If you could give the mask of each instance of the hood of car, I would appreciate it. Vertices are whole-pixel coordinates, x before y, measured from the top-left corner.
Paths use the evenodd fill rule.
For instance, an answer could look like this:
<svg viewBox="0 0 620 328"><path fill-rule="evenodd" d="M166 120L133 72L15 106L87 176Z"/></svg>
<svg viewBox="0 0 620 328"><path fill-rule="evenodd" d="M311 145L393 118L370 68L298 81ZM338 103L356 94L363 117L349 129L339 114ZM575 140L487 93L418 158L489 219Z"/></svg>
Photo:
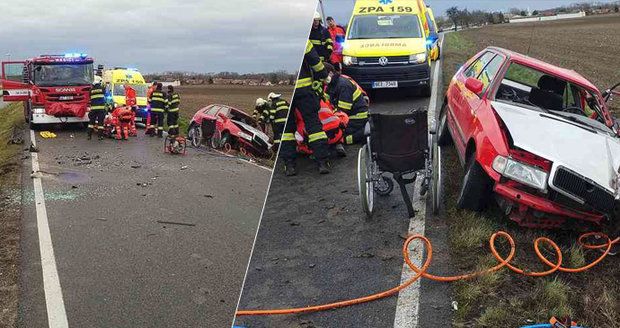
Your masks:
<svg viewBox="0 0 620 328"><path fill-rule="evenodd" d="M263 132L256 128L243 122L236 120L230 120L233 122L241 128L246 131L253 134L255 137L259 138L265 142L266 144L270 145L269 141L269 137Z"/></svg>
<svg viewBox="0 0 620 328"><path fill-rule="evenodd" d="M515 146L553 162L553 168L551 174L550 181L552 180L556 169L561 165L589 179L613 193L615 189L613 185L620 165L620 140L604 132L582 127L568 120L551 114L547 114L513 105L501 102L493 101L492 106L505 124L513 140Z"/></svg>

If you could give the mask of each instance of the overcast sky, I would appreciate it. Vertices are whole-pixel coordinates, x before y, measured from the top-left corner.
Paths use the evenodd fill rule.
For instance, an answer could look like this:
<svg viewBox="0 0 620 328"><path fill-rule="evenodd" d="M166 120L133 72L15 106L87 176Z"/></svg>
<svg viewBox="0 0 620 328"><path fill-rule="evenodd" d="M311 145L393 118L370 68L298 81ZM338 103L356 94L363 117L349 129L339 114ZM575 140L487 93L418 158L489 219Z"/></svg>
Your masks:
<svg viewBox="0 0 620 328"><path fill-rule="evenodd" d="M282 69L292 72L298 69L317 0L90 0L44 0L31 2L16 0L3 0L0 4L0 54L5 61L8 53L13 61L43 54L59 54L69 52L84 52L95 58L96 62L111 66L124 66L135 67L145 73L176 70L203 72L235 71L240 73L253 72L266 72Z"/></svg>
<svg viewBox="0 0 620 328"><path fill-rule="evenodd" d="M462 8L467 8L471 10L506 11L511 8L517 7L518 8L534 10L553 8L565 5L569 5L578 2L588 2L585 0L521 0L517 1L499 0L425 0L425 3L433 8L433 11L436 16L444 16L446 9L455 6ZM339 24L343 25L347 24L351 14L355 0L323 0L324 7L326 16L332 16L337 20ZM613 2L617 0L597 0L597 2Z"/></svg>

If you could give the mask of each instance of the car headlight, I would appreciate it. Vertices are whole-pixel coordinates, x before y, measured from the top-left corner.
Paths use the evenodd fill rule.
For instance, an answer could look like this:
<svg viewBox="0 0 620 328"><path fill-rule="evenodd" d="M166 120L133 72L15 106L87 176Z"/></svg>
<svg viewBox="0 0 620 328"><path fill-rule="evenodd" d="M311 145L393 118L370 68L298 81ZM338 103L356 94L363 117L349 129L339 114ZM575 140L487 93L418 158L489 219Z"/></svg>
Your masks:
<svg viewBox="0 0 620 328"><path fill-rule="evenodd" d="M427 58L427 56L426 52L424 52L422 53L414 54L409 56L409 59L410 63L417 63L419 64L425 62Z"/></svg>
<svg viewBox="0 0 620 328"><path fill-rule="evenodd" d="M494 160L492 164L493 169L503 176L524 184L541 190L545 190L547 186L548 173L536 167L513 160L513 159L498 155Z"/></svg>
<svg viewBox="0 0 620 328"><path fill-rule="evenodd" d="M343 64L347 66L356 65L357 63L357 57L349 56L343 56Z"/></svg>

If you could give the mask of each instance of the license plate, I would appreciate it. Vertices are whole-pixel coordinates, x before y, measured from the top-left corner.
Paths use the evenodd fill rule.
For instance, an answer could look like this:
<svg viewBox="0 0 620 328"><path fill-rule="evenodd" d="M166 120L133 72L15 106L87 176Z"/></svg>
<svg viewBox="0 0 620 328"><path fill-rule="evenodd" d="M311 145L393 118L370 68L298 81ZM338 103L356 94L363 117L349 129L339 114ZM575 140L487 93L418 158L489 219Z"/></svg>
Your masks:
<svg viewBox="0 0 620 328"><path fill-rule="evenodd" d="M372 88L397 88L398 86L398 81L376 81L372 83Z"/></svg>
<svg viewBox="0 0 620 328"><path fill-rule="evenodd" d="M73 96L61 96L60 95L59 100L73 100Z"/></svg>

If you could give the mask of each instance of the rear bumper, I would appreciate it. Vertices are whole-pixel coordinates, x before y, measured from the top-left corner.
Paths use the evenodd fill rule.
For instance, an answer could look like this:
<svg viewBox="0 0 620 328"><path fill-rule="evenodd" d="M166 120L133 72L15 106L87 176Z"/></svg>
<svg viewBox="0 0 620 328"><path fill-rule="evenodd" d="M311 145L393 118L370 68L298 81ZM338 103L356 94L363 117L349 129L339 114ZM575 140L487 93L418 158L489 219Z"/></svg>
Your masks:
<svg viewBox="0 0 620 328"><path fill-rule="evenodd" d="M359 84L363 89L371 89L373 82L384 81L398 81L398 87L406 87L425 86L430 84L430 67L427 62L420 64L386 66L343 66L343 73L349 76Z"/></svg>
<svg viewBox="0 0 620 328"><path fill-rule="evenodd" d="M524 215L527 211L531 214L540 216L543 215L554 217L562 217L593 222L599 224L604 220L605 216L601 214L592 213L575 210L565 207L548 199L525 192L512 186L508 183L496 183L494 187L495 193L507 200L510 205L515 205L511 213L511 218Z"/></svg>

